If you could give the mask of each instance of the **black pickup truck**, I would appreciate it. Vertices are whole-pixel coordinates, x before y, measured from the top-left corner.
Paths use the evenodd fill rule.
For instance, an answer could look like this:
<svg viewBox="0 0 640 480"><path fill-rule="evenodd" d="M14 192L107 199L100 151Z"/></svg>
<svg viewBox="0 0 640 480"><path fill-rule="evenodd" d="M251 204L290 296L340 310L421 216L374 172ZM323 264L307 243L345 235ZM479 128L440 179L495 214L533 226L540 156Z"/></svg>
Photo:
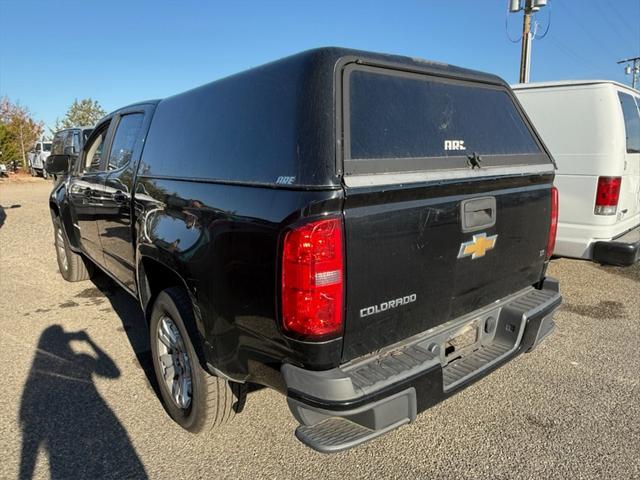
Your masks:
<svg viewBox="0 0 640 480"><path fill-rule="evenodd" d="M350 448L414 420L417 414L457 392L523 352L530 351L554 329L553 314L561 302L557 281L544 276L555 239L558 203L553 160L506 83L496 76L417 59L335 48L324 48L301 53L159 101L142 102L113 112L96 124L73 169L64 154L51 159L52 171L66 176L49 197L61 276L70 281L87 280L96 264L139 301L148 321L153 362L165 408L174 420L193 433L224 423L244 408L248 382L270 387L286 395L291 412L300 423L295 435L305 444L324 453Z"/></svg>

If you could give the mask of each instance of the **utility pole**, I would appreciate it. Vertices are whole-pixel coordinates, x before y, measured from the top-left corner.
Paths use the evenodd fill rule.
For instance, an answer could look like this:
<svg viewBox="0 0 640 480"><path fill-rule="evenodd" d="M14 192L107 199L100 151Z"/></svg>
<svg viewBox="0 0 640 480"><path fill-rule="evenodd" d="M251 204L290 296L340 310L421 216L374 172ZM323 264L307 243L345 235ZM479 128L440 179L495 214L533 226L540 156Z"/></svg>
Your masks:
<svg viewBox="0 0 640 480"><path fill-rule="evenodd" d="M528 83L530 78L531 53L531 49L533 37L533 33L531 30L531 15L547 5L547 0L509 0L509 13L515 13L521 10L524 10L523 21L521 57L519 76L519 83Z"/></svg>
<svg viewBox="0 0 640 480"><path fill-rule="evenodd" d="M626 63L625 72L627 75L632 74L632 88L637 88L638 80L638 76L640 72L640 57L635 57L633 58L629 58L618 61L617 64Z"/></svg>
<svg viewBox="0 0 640 480"><path fill-rule="evenodd" d="M521 58L519 76L519 83L529 83L530 77L531 47L532 40L531 27L531 12L529 8L525 8L523 23L523 30L521 42Z"/></svg>

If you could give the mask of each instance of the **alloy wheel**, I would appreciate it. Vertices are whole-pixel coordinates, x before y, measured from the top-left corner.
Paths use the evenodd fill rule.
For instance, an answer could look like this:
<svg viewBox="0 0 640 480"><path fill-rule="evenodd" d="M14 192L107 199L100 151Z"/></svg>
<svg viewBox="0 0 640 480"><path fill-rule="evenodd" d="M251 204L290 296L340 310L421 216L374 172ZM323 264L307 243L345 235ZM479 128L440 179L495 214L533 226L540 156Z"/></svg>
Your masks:
<svg viewBox="0 0 640 480"><path fill-rule="evenodd" d="M188 409L191 403L192 391L192 378L189 357L186 350L184 341L178 329L173 321L169 316L165 315L159 320L157 330L157 353L160 366L162 370L162 377L174 403L178 407L183 410Z"/></svg>

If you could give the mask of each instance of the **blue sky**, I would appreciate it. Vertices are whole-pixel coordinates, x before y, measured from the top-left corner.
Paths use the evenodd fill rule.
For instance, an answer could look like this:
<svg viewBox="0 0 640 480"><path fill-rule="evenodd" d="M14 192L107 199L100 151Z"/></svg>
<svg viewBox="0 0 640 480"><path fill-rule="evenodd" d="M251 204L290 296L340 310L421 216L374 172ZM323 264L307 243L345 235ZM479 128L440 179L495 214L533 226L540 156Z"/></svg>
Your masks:
<svg viewBox="0 0 640 480"><path fill-rule="evenodd" d="M136 101L167 96L268 61L310 48L333 45L421 57L495 73L512 82L517 81L520 47L508 39L506 29L514 40L520 36L522 14L510 15L505 29L507 0L329 1L175 1L111 0L107 2L72 0L0 0L0 93L29 107L36 118L51 126L57 117L62 117L74 98L93 97L108 111ZM537 15L542 35L552 15L548 36L534 41L531 81L585 78L607 78L629 83L617 59L640 55L640 0L550 0L550 5Z"/></svg>

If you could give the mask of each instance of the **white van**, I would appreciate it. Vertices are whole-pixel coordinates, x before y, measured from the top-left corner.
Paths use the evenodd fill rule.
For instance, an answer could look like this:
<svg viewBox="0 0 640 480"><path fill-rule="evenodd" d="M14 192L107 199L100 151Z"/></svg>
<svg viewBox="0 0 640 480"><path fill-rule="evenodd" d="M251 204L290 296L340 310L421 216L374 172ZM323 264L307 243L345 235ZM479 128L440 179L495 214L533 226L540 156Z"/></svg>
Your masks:
<svg viewBox="0 0 640 480"><path fill-rule="evenodd" d="M594 260L598 262L619 265L630 265L640 260L640 92L613 81L596 80L552 82L513 85L514 91L555 159L558 167L555 183L560 193L559 222L555 251L556 255Z"/></svg>

